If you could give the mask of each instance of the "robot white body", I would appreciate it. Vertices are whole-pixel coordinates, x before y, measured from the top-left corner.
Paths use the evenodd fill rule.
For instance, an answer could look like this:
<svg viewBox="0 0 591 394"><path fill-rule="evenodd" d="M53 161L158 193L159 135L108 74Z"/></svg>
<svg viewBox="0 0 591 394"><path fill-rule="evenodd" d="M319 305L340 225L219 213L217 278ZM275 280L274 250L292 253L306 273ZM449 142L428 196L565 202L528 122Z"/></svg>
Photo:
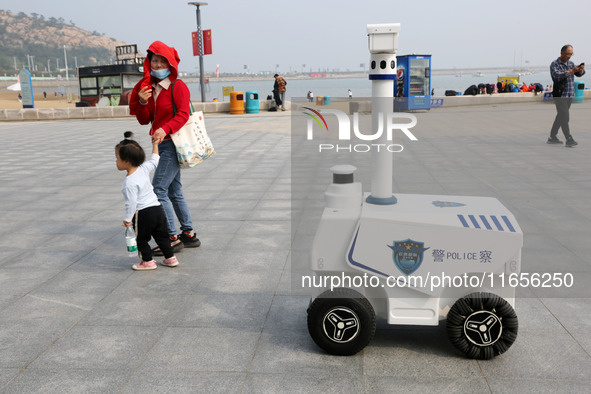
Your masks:
<svg viewBox="0 0 591 394"><path fill-rule="evenodd" d="M395 205L374 205L364 201L359 183L347 184L332 184L326 192L327 204L314 240L311 257L312 268L318 276L327 278L327 283L335 285L335 278L358 277L365 278L346 280L351 286L371 300L374 307L391 324L437 325L447 314L452 302L475 291L493 292L514 304L515 289L507 285L508 274L519 273L523 235L515 217L495 198L396 194L398 201ZM379 278L370 282L368 276Z"/></svg>

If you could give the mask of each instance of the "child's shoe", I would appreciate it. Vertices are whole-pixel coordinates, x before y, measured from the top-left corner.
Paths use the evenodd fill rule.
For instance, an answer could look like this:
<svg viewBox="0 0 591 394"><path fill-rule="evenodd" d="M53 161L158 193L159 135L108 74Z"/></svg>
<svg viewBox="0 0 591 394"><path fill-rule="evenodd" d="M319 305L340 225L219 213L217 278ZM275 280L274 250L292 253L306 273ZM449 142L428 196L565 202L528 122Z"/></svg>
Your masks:
<svg viewBox="0 0 591 394"><path fill-rule="evenodd" d="M175 267L179 265L179 263L175 255L170 258L166 259L163 260L162 265L164 266L171 267Z"/></svg>
<svg viewBox="0 0 591 394"><path fill-rule="evenodd" d="M152 260L147 262L142 260L141 262L132 266L132 269L135 270L141 271L146 270L153 270L157 268L156 260Z"/></svg>

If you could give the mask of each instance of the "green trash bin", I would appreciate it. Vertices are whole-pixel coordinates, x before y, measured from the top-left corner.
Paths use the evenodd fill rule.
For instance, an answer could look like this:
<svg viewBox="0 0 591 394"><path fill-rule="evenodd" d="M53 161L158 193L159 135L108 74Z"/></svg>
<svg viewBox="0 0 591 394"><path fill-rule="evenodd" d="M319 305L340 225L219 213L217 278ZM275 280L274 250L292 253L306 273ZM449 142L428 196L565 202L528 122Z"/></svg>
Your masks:
<svg viewBox="0 0 591 394"><path fill-rule="evenodd" d="M324 96L323 99L323 105L326 106L330 106L331 103L330 96Z"/></svg>
<svg viewBox="0 0 591 394"><path fill-rule="evenodd" d="M585 86L584 82L579 81L575 81L574 84L574 89L575 95L573 101L575 103L582 103L584 99L584 94Z"/></svg>
<svg viewBox="0 0 591 394"><path fill-rule="evenodd" d="M258 91L246 91L245 110L246 113L259 113L259 100Z"/></svg>

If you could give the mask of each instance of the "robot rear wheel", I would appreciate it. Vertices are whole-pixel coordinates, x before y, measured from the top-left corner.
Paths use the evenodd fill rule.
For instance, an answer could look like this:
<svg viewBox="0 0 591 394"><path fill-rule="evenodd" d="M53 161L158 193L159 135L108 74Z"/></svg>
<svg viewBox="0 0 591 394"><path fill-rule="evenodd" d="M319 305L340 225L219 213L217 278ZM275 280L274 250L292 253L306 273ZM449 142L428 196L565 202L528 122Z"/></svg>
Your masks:
<svg viewBox="0 0 591 394"><path fill-rule="evenodd" d="M504 299L492 293L473 293L457 300L447 314L447 335L454 346L468 357L476 359L490 359L503 353L511 346L517 337L518 327L518 318L512 306Z"/></svg>

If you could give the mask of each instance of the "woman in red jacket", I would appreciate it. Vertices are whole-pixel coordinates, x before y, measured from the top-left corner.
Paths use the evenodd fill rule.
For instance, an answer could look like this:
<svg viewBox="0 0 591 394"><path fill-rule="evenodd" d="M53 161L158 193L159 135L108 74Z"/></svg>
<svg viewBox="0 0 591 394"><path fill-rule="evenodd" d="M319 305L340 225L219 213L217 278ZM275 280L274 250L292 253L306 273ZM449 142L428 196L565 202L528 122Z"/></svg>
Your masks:
<svg viewBox="0 0 591 394"><path fill-rule="evenodd" d="M160 160L152 181L155 192L166 213L169 235L175 253L184 247L200 247L200 242L193 230L192 218L182 192L181 173L174 144L170 135L178 131L187 121L190 115L189 105L190 97L189 89L183 81L177 80L179 57L176 50L159 41L154 41L147 50L147 57L144 63L144 78L134 86L130 99L130 113L136 117L140 124L144 125L151 124L150 133L153 142L159 143ZM179 221L181 232L178 236L175 221L175 212ZM173 99L177 109L175 114L173 107ZM161 252L156 247L155 254ZM172 92L174 86L174 98Z"/></svg>

